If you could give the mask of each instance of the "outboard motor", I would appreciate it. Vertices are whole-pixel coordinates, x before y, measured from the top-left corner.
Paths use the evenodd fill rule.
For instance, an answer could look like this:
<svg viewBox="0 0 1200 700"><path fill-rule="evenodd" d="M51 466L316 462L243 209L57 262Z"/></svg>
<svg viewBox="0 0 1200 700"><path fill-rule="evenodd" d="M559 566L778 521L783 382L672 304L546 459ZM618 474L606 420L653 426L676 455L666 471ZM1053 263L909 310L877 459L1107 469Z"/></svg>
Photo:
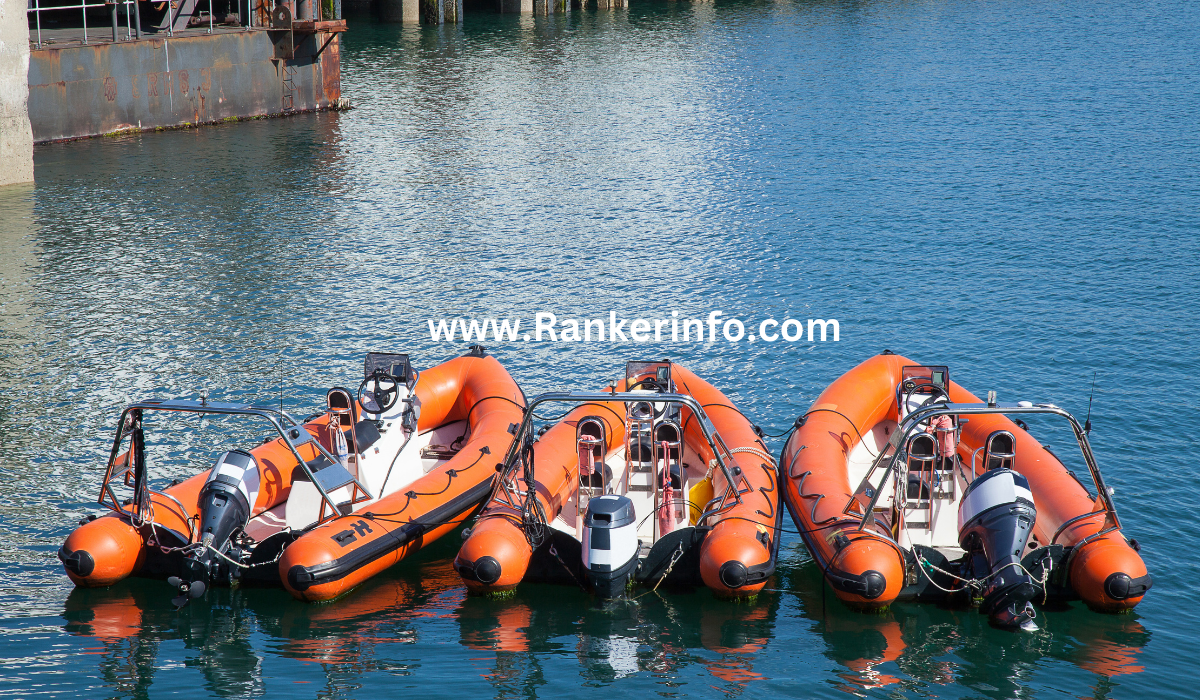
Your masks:
<svg viewBox="0 0 1200 700"><path fill-rule="evenodd" d="M1037 625L1032 621L1036 614L1030 602L1037 592L1037 585L1019 565L1036 519L1036 510L1027 478L1012 469L1001 467L985 472L965 489L960 505L958 518L960 546L971 555L974 575L979 578L990 576L981 609L999 627L1037 630Z"/></svg>
<svg viewBox="0 0 1200 700"><path fill-rule="evenodd" d="M255 459L250 453L242 450L224 452L217 461L200 493L199 499L201 508L200 531L202 541L217 550L221 550L235 530L246 525L253 505L257 499L260 482L259 470Z"/></svg>
<svg viewBox="0 0 1200 700"><path fill-rule="evenodd" d="M605 495L590 500L587 505L582 542L582 562L595 594L602 598L616 598L622 596L636 567L639 544L636 531L637 527L633 503L628 497L614 495Z"/></svg>
<svg viewBox="0 0 1200 700"><path fill-rule="evenodd" d="M200 514L199 527L200 541L205 547L197 550L186 559L183 577L170 577L167 582L179 589L181 595L174 600L177 607L203 594L207 583L218 576L223 563L215 551L224 553L232 559L239 558L230 552L229 541L234 532L248 524L253 505L257 499L260 482L259 468L254 457L247 451L233 450L224 453L219 457L199 495Z"/></svg>

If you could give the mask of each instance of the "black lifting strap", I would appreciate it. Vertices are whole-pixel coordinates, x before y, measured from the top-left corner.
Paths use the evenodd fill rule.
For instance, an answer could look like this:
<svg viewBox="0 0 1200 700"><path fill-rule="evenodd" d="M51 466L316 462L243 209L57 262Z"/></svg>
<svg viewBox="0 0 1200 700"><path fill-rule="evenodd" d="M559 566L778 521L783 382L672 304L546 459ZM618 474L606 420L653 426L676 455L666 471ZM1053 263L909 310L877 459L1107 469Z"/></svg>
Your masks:
<svg viewBox="0 0 1200 700"><path fill-rule="evenodd" d="M134 487L135 491L134 500L139 512L143 517L149 504L148 476L146 466L145 439L141 413L139 410L134 417L131 445L132 457L134 461Z"/></svg>

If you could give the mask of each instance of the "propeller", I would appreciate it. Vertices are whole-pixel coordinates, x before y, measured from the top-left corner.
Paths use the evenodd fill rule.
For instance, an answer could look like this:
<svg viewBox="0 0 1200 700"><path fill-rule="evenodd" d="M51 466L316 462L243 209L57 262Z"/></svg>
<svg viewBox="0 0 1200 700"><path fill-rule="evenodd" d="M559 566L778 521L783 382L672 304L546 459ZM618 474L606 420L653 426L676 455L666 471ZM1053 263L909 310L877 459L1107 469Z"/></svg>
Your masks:
<svg viewBox="0 0 1200 700"><path fill-rule="evenodd" d="M172 576L167 579L167 583L178 590L180 594L172 599L172 604L176 606L176 610L182 609L188 603L193 599L199 598L203 596L206 590L206 584L202 581L194 581L189 583L176 576Z"/></svg>

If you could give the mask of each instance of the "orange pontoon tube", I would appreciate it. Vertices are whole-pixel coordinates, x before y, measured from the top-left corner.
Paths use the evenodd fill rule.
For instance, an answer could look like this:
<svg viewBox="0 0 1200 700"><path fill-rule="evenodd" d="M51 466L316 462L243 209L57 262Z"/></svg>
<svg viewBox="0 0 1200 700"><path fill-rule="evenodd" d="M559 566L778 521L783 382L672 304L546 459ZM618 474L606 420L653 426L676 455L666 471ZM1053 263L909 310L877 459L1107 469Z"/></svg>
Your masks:
<svg viewBox="0 0 1200 700"><path fill-rule="evenodd" d="M628 364L625 381L613 384L611 392L542 394L532 401L494 491L455 559L455 566L470 591L481 594L509 591L525 580L575 583L605 598L620 597L632 584L705 585L723 597L748 597L759 592L774 569L782 516L775 464L751 424L722 393L680 365L663 361ZM532 420L536 406L550 402L578 405L535 440Z"/></svg>
<svg viewBox="0 0 1200 700"><path fill-rule="evenodd" d="M114 512L85 522L69 536L58 554L69 576L79 587L107 586L130 575L166 579L179 590L177 606L199 596L212 584L282 585L300 600L321 601L333 599L463 523L490 494L498 458L508 451L523 413L524 396L500 363L475 346L471 353L417 373L403 354L370 353L356 397L346 388L333 388L326 395L326 410L302 423L273 407L198 401L142 401L124 409L98 501ZM149 424L170 413L240 416L259 420L275 432L255 448L221 452L213 468L181 482L158 484L146 459Z"/></svg>
<svg viewBox="0 0 1200 700"><path fill-rule="evenodd" d="M1035 628L1033 600L1082 598L1093 610L1118 611L1134 607L1153 583L1132 539L1127 540L1087 439L1087 431L1067 412L1051 404L983 402L950 380L946 366L922 366L888 351L861 364L830 385L802 418L781 453L785 501L804 540L837 596L852 607L881 608L896 600L955 600L978 605L998 627ZM1064 417L1074 432L1093 486L1091 492L1058 458L1017 423L1022 415L1040 415Z"/></svg>

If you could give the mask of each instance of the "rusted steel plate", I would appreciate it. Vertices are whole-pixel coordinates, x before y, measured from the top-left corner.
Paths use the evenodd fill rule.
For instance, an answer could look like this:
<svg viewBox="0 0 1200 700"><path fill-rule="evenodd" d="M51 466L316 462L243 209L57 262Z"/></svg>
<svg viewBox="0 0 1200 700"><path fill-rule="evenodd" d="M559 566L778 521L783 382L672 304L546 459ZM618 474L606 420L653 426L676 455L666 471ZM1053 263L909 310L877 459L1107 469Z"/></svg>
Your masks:
<svg viewBox="0 0 1200 700"><path fill-rule="evenodd" d="M275 60L273 43L265 31L245 31L176 38L159 37L121 43L31 50L29 111L35 142L78 138L120 131L204 124L223 120L338 107L340 93L339 37L322 33L298 37L294 59Z"/></svg>

